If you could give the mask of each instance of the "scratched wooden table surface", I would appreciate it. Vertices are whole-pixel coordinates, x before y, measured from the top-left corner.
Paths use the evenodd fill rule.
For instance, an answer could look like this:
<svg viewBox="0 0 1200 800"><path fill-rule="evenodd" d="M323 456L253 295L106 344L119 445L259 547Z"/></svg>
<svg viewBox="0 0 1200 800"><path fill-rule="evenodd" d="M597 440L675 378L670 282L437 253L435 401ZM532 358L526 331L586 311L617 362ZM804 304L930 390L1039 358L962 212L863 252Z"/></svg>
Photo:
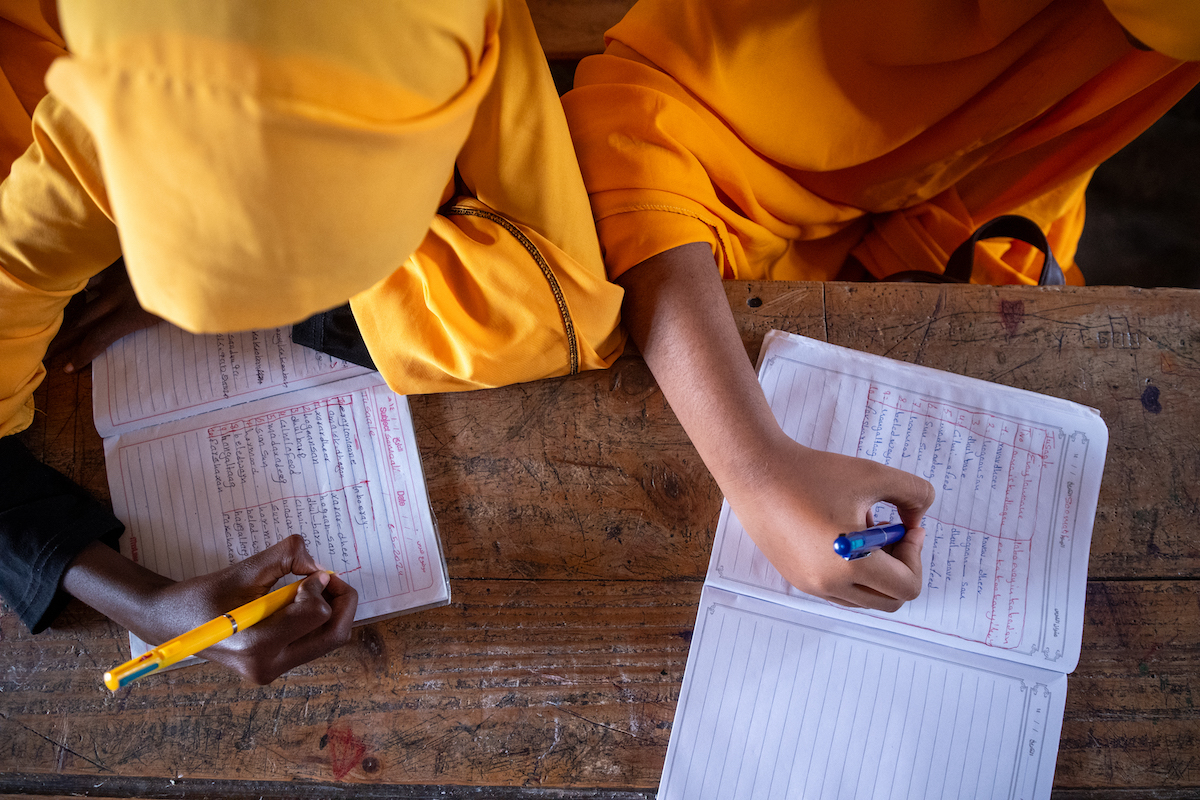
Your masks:
<svg viewBox="0 0 1200 800"><path fill-rule="evenodd" d="M358 628L351 644L260 689L208 664L174 671L111 693L98 682L103 669L127 657L124 632L77 602L48 633L33 638L7 609L0 617L0 791L46 796L639 798L652 796L663 761L721 497L639 357L627 354L611 370L476 393L412 398L417 434L452 578L451 606ZM1112 433L1092 548L1082 659L1070 685L1056 776L1055 798L1179 798L1200 796L1200 623L1200 539L1195 528L1200 497L1200 294L1185 290L1069 289L730 283L726 289L750 354L770 327L1087 403L1100 410ZM23 437L32 450L101 497L108 497L101 446L90 420L89 376L54 373L37 397L45 412Z"/></svg>

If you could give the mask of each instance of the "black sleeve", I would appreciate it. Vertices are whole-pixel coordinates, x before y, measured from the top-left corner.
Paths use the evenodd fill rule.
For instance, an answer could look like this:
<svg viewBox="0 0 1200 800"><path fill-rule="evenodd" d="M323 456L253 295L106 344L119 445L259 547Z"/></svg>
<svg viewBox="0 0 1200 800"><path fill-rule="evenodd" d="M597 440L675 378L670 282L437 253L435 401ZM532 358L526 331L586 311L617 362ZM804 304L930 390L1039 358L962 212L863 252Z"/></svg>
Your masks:
<svg viewBox="0 0 1200 800"><path fill-rule="evenodd" d="M0 594L34 634L43 631L64 608L70 597L60 589L61 578L72 560L91 542L99 540L116 549L124 527L107 508L62 474L35 459L14 436L0 438Z"/></svg>

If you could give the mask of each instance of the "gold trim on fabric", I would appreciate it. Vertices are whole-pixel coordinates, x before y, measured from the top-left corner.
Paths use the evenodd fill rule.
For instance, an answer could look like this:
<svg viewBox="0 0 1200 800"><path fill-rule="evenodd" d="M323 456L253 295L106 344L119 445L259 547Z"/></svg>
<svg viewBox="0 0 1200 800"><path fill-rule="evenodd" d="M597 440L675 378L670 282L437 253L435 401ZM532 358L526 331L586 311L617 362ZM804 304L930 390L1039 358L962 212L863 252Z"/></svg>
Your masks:
<svg viewBox="0 0 1200 800"><path fill-rule="evenodd" d="M449 215L475 216L492 221L507 230L530 254L541 271L548 284L560 312L568 347L569 359L569 374L574 375L579 373L579 351L573 322L562 290L549 264L532 241L515 225L500 215L490 211L462 206L451 206L443 209L442 213Z"/></svg>

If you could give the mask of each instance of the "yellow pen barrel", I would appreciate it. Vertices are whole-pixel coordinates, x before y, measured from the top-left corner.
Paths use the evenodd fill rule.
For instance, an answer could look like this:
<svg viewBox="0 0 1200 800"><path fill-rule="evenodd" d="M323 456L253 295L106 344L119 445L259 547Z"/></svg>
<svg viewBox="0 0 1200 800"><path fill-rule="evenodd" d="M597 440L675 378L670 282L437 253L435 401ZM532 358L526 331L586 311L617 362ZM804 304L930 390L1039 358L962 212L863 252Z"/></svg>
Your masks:
<svg viewBox="0 0 1200 800"><path fill-rule="evenodd" d="M161 660L160 668L164 668L199 652L227 638L238 630L228 614L212 620L155 648L159 652Z"/></svg>
<svg viewBox="0 0 1200 800"><path fill-rule="evenodd" d="M301 581L296 581L253 601L228 612L228 616L232 617L235 621L239 631L256 624L286 606L294 600L299 589Z"/></svg>
<svg viewBox="0 0 1200 800"><path fill-rule="evenodd" d="M212 646L233 634L254 625L292 602L297 595L301 581L296 581L256 599L154 648L144 654L105 673L103 679L106 686L114 691L136 678L166 667ZM325 570L330 576L335 573Z"/></svg>
<svg viewBox="0 0 1200 800"><path fill-rule="evenodd" d="M135 678L169 666L223 640L233 633L236 627L228 615L223 615L166 642L152 649L146 653L111 670L104 675L104 682L107 687L114 691Z"/></svg>

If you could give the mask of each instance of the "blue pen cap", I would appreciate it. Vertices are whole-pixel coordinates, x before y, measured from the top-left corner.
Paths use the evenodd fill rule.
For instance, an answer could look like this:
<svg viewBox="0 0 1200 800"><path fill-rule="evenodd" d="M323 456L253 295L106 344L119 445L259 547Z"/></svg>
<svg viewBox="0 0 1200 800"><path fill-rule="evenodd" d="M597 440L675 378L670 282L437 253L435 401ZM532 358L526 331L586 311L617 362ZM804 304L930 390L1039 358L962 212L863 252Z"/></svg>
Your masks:
<svg viewBox="0 0 1200 800"><path fill-rule="evenodd" d="M850 558L856 549L861 549L864 540L860 537L853 539L847 536L843 535L837 537L834 542L834 550L836 554L844 558Z"/></svg>
<svg viewBox="0 0 1200 800"><path fill-rule="evenodd" d="M847 560L853 560L865 557L876 550L899 541L904 535L906 530L902 523L891 523L873 527L866 530L839 536L835 539L833 547L836 554Z"/></svg>

